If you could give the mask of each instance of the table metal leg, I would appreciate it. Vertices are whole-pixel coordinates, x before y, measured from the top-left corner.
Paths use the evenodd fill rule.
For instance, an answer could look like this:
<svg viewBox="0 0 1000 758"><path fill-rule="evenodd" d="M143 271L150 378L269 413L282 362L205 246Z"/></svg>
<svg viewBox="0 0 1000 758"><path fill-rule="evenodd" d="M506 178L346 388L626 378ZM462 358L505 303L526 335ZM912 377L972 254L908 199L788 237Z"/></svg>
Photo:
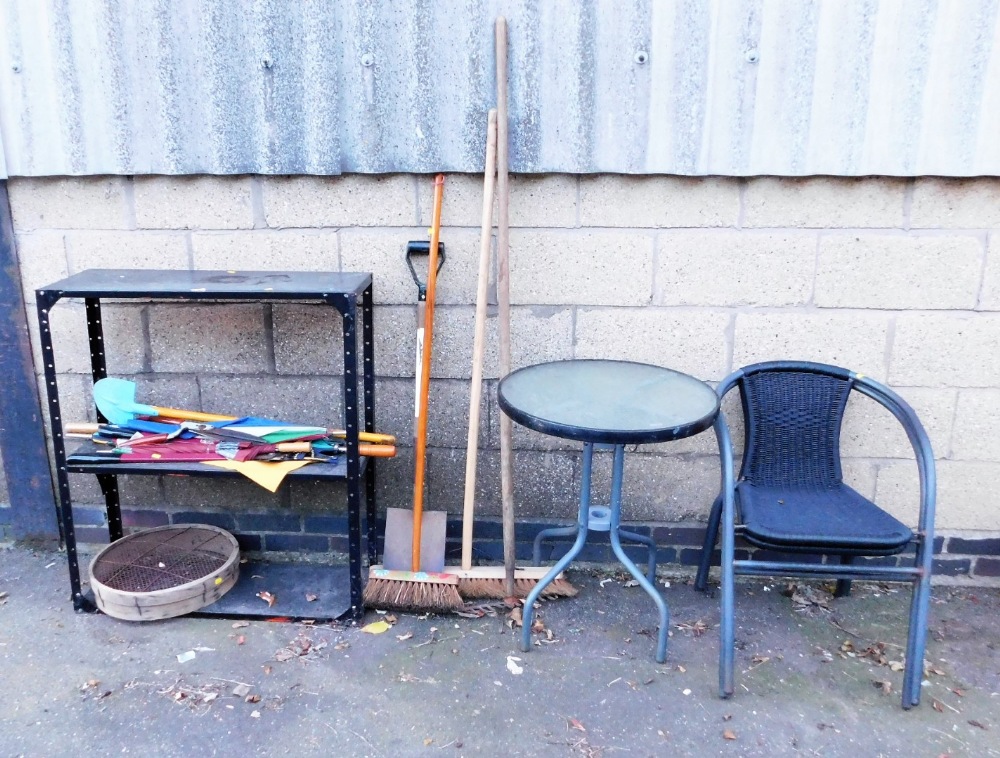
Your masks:
<svg viewBox="0 0 1000 758"><path fill-rule="evenodd" d="M584 443L581 479L581 489L580 504L576 529L577 537L571 548L536 585L527 598L524 605L521 650L528 653L531 645L531 630L534 613L534 605L547 585L551 583L572 561L581 551L586 541L591 491L591 478L593 451L593 443Z"/></svg>
<svg viewBox="0 0 1000 758"><path fill-rule="evenodd" d="M621 496L623 476L624 445L616 445L614 455L611 496L611 523L610 536L612 547L617 557L643 588L653 599L657 606L660 624L656 656L656 662L661 663L665 662L667 641L669 628L669 615L666 603L650 579L645 576L623 550L620 538Z"/></svg>

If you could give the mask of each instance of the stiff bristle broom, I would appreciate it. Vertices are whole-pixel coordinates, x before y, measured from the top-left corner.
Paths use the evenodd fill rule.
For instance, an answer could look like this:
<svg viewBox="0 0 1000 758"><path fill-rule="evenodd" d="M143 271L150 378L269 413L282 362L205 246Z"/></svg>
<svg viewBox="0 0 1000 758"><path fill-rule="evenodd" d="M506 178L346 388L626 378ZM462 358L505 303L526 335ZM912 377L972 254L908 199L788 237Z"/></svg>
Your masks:
<svg viewBox="0 0 1000 758"><path fill-rule="evenodd" d="M504 475L503 521L505 566L471 567L475 492L486 321L486 313L495 175L499 175L498 244L498 294L501 341L501 376L510 371L510 319L507 254L508 203L507 160L507 105L506 101L507 61L507 37L506 20L501 16L496 23L498 109L489 112L482 220L469 415L464 502L461 568L445 568L446 573L458 575L458 591L466 600L526 597L550 569L543 567L519 568L514 567L513 500L510 466L510 439L506 440L502 464L508 465ZM543 589L542 597L572 597L578 590L560 575Z"/></svg>
<svg viewBox="0 0 1000 758"><path fill-rule="evenodd" d="M435 179L433 213L428 263L428 270L422 342L418 335L419 366L417 402L418 406L415 448L415 466L410 571L398 570L376 566L370 568L369 578L363 593L364 604L369 607L418 612L450 612L461 609L465 606L457 588L458 578L448 573L421 571L421 549L429 389L433 332L433 322L444 176L439 174ZM388 543L389 521L387 517L386 538ZM443 563L443 542L440 562Z"/></svg>

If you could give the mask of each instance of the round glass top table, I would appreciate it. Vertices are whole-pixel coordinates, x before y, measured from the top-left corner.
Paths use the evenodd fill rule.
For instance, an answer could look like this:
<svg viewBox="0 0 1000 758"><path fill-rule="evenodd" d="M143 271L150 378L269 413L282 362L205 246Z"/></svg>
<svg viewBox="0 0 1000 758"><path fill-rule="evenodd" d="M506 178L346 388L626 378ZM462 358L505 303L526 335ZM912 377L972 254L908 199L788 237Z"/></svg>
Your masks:
<svg viewBox="0 0 1000 758"><path fill-rule="evenodd" d="M535 537L534 556L536 566L540 561L540 541L546 537L575 535L574 544L532 591L525 602L521 647L526 653L529 649L534 604L548 583L555 579L583 549L589 531L608 531L614 553L656 603L660 617L656 661L665 661L669 619L666 603L655 587L655 544L651 538L620 529L625 445L670 441L692 436L710 428L720 417L718 396L709 385L691 376L659 366L616 360L565 360L520 368L502 379L498 388L498 402L503 412L522 425L545 434L583 442L580 507L576 525L543 530ZM610 507L591 505L591 475L594 444L614 446ZM622 549L621 538L645 544L650 552L645 576Z"/></svg>

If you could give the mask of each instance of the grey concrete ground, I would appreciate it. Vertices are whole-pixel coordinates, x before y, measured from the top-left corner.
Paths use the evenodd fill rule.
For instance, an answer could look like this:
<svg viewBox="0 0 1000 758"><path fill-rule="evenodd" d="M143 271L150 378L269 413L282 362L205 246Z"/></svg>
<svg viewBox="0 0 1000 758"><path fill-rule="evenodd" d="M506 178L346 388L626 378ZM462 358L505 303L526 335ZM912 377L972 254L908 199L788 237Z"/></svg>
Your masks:
<svg viewBox="0 0 1000 758"><path fill-rule="evenodd" d="M789 598L785 582L742 584L738 593L737 694L729 702L717 698L718 601L697 593L681 579L664 589L673 614L667 665L654 663L654 607L639 588L625 586L622 576L574 573L571 579L582 589L578 598L545 603L540 612L545 628L531 653L520 653L504 609L480 618L399 615L391 629L375 636L359 628L185 618L141 624L75 613L69 603L63 554L15 547L0 553L0 660L0 756L197 755L356 755L360 756L579 755L829 755L876 756L1000 755L1000 592L939 587L934 594L926 683L921 706L906 713L899 707L900 659L907 592L873 585L860 586L851 598L833 600L818 587L807 587ZM195 657L181 664L177 655L190 651ZM371 612L366 622L386 618Z"/></svg>

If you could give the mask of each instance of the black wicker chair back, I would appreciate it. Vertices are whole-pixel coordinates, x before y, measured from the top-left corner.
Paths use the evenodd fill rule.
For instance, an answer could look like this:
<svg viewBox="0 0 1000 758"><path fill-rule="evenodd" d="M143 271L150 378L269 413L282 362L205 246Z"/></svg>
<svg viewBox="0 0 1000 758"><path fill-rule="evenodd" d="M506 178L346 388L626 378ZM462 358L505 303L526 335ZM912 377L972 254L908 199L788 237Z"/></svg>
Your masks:
<svg viewBox="0 0 1000 758"><path fill-rule="evenodd" d="M851 385L849 380L817 373L790 370L786 371L763 371L745 376L741 386L746 432L741 478L760 486L773 487L787 486L834 487L843 482L839 448L841 425Z"/></svg>

